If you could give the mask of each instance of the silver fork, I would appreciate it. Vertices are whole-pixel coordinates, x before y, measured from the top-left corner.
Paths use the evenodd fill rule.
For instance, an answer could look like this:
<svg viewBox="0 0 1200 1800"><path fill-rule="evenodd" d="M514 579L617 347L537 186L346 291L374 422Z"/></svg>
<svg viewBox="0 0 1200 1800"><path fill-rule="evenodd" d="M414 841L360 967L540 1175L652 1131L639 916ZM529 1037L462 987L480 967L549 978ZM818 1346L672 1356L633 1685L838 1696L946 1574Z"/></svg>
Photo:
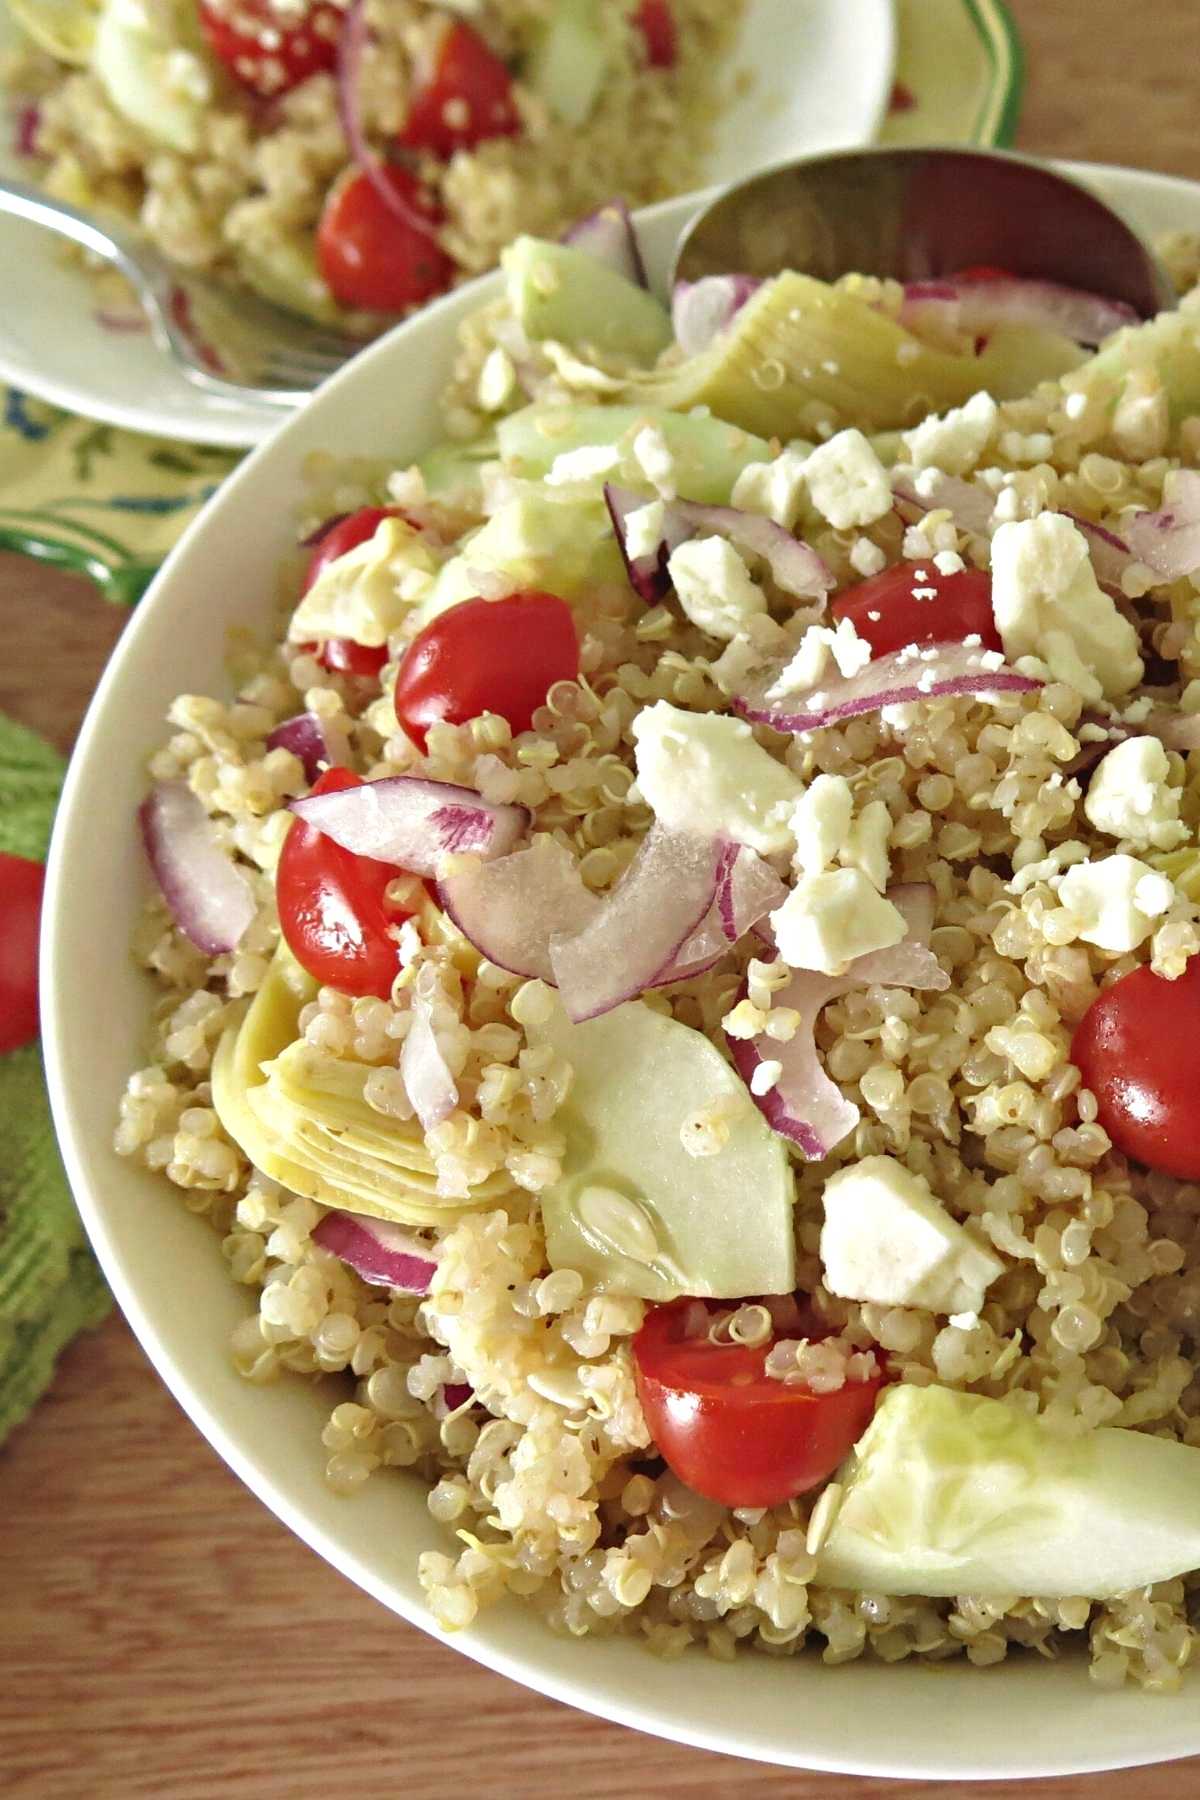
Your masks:
<svg viewBox="0 0 1200 1800"><path fill-rule="evenodd" d="M209 279L180 271L150 246L119 230L21 183L4 182L0 184L0 211L39 224L79 245L118 270L133 287L156 344L196 386L212 396L245 403L257 401L279 409L294 408L362 346L362 341L314 324L243 290L228 290ZM191 312L194 296L202 301L205 328L201 332Z"/></svg>

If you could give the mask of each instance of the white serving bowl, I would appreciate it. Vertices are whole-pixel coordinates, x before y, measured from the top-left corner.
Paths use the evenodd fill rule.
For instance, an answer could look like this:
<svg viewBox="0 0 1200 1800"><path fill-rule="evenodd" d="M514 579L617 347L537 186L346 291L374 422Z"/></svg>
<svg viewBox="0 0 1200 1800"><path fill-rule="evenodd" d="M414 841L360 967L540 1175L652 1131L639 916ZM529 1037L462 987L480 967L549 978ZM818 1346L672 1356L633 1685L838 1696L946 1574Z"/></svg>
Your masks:
<svg viewBox="0 0 1200 1800"><path fill-rule="evenodd" d="M414 1571L419 1550L445 1545L415 1477L379 1477L352 1501L336 1497L324 1483L320 1433L330 1396L298 1380L258 1389L235 1374L226 1344L249 1299L230 1281L211 1227L187 1211L165 1181L115 1156L111 1144L118 1095L142 1056L149 991L128 949L146 882L134 824L147 755L163 738L166 706L179 691L228 691L222 652L229 625L267 625L279 560L291 547L304 458L314 449L393 458L402 467L437 437L437 402L461 317L495 288L492 277L444 299L364 352L232 476L169 558L120 642L89 710L66 781L50 856L43 936L44 1047L54 1114L70 1179L98 1257L128 1320L168 1387L221 1456L267 1505L322 1557L413 1624L431 1628ZM451 1641L467 1655L555 1699L668 1738L764 1761L869 1775L956 1779L1056 1775L1166 1760L1200 1752L1195 1684L1182 1699L1153 1698L1135 1690L1103 1695L1089 1683L1083 1658L1014 1657L1001 1668L886 1666L867 1660L828 1670L817 1657L781 1660L747 1654L732 1668L698 1653L665 1665L627 1638L562 1644L516 1601L496 1608ZM1200 187L1162 177L1094 167L1085 176L1146 231L1200 227ZM661 276L692 202L672 202L645 212L640 225L651 271Z"/></svg>

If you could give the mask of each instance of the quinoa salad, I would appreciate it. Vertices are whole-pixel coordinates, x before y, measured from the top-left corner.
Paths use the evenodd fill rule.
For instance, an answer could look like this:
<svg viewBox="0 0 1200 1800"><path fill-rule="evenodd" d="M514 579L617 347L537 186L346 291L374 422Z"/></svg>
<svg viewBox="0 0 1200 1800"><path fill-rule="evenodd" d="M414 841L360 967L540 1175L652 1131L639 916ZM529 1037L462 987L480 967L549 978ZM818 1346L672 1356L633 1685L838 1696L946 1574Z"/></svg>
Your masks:
<svg viewBox="0 0 1200 1800"><path fill-rule="evenodd" d="M1193 1648L1200 1581L1200 1118L1195 1103L1200 1017L1200 473L1200 290L1148 323L1107 299L989 272L931 284L714 277L662 304L642 285L629 228L581 246L521 237L504 253L502 291L463 326L437 447L408 469L316 457L296 554L280 575L278 642L232 647L233 697L179 696L139 820L156 883L134 949L157 985L149 1058L121 1099L116 1149L159 1172L215 1227L231 1277L254 1296L231 1350L248 1381L325 1380L327 1480L342 1494L411 1468L446 1539L418 1565L433 1620L452 1631L506 1594L530 1603L560 1635L630 1633L665 1658L702 1649L1000 1664L1011 1652L1087 1655L1098 1685L1176 1689Z"/></svg>
<svg viewBox="0 0 1200 1800"><path fill-rule="evenodd" d="M730 60L743 9L737 0L279 0L7 0L24 40L0 71L17 108L18 147L49 194L87 211L126 215L178 268L225 278L310 317L368 330L494 264L501 248L522 230L552 235L617 192L636 205L697 187L713 124L733 84Z"/></svg>

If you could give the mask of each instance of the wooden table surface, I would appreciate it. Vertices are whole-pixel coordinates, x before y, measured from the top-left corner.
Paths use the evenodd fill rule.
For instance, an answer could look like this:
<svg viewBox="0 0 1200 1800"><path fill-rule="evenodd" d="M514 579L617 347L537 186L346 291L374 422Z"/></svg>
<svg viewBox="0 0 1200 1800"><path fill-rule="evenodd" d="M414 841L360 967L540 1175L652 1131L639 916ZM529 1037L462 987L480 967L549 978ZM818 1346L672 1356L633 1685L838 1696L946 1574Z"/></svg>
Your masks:
<svg viewBox="0 0 1200 1800"><path fill-rule="evenodd" d="M323 1564L241 1487L175 1406L118 1317L68 1351L50 1395L0 1455L0 1788L14 1800L135 1799L317 1800L346 1791L401 1791L414 1800L454 1794L639 1800L643 1795L789 1795L801 1800L930 1795L947 1789L774 1770L641 1737L534 1696L394 1618ZM1031 151L1125 163L1200 178L1200 9L1193 0L1012 0L1028 54L1029 78L1019 143ZM66 748L122 621L83 584L0 556L0 706ZM1200 1793L1200 1760L1124 1774L956 1790L1072 1800L1161 1800Z"/></svg>

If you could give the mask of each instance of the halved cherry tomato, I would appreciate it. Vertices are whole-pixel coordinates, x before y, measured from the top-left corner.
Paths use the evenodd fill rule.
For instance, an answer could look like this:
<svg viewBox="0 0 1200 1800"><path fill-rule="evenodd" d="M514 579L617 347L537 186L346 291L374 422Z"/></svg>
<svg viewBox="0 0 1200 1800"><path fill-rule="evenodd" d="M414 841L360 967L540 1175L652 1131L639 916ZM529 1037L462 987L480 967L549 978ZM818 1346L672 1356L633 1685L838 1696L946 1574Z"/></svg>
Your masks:
<svg viewBox="0 0 1200 1800"><path fill-rule="evenodd" d="M403 510L393 507L366 507L344 517L325 530L313 547L304 578L302 592L307 593L327 565L371 538L382 520L388 517L406 518ZM321 643L302 646L316 656L321 665L332 672L362 677L376 676L387 660L387 646L363 646L348 638L330 638Z"/></svg>
<svg viewBox="0 0 1200 1800"><path fill-rule="evenodd" d="M669 0L642 0L633 20L644 37L647 61L650 67L668 69L674 67L678 57L678 28Z"/></svg>
<svg viewBox="0 0 1200 1800"><path fill-rule="evenodd" d="M998 650L1002 648L992 609L990 577L984 572L970 568L943 576L932 561L899 564L861 582L836 597L830 606L834 619L850 618L857 634L870 644L874 655L882 655L914 644L921 645L962 640L976 634L985 649Z"/></svg>
<svg viewBox="0 0 1200 1800"><path fill-rule="evenodd" d="M456 150L469 148L491 137L518 135L522 124L513 100L512 79L508 68L471 26L460 21L448 23L437 41L430 65L411 96L407 118L397 140L405 147L448 159Z"/></svg>
<svg viewBox="0 0 1200 1800"><path fill-rule="evenodd" d="M658 1452L685 1485L728 1507L774 1506L811 1488L832 1474L870 1422L884 1375L819 1396L803 1386L785 1384L764 1374L767 1346L720 1345L684 1335L690 1301L651 1307L633 1345L636 1385L646 1422Z"/></svg>
<svg viewBox="0 0 1200 1800"><path fill-rule="evenodd" d="M45 870L41 863L12 854L0 853L0 1052L15 1050L38 1036L38 950L40 917Z"/></svg>
<svg viewBox="0 0 1200 1800"><path fill-rule="evenodd" d="M198 9L201 27L214 55L241 85L262 96L273 96L289 91L315 74L335 67L343 13L337 6L316 0L299 19L285 23L265 0L201 0Z"/></svg>
<svg viewBox="0 0 1200 1800"><path fill-rule="evenodd" d="M1188 1180L1200 1179L1200 1113L1195 1100L1200 1087L1200 962L1193 958L1177 980L1167 980L1144 966L1118 979L1093 1002L1076 1028L1070 1055L1097 1101L1099 1122L1120 1151L1148 1167Z"/></svg>
<svg viewBox="0 0 1200 1800"><path fill-rule="evenodd" d="M355 855L297 816L289 828L277 866L276 896L283 935L297 960L319 982L349 994L388 997L399 966L393 930L409 914L387 903L384 891L400 872L395 866ZM318 794L362 785L362 779L345 769L331 768L321 775L311 791Z"/></svg>
<svg viewBox="0 0 1200 1800"><path fill-rule="evenodd" d="M492 602L479 598L459 603L437 617L412 640L399 666L395 694L396 715L403 730L424 751L429 726L443 721L458 725L489 711L504 717L515 734L530 728L533 714L556 682L574 679L579 672L579 646L571 609L555 594L526 590Z"/></svg>
<svg viewBox="0 0 1200 1800"><path fill-rule="evenodd" d="M327 196L317 230L317 255L320 272L335 301L346 308L396 314L428 300L448 287L455 267L431 230L426 230L418 221L428 220L431 228L437 225L440 215L428 192L410 171L390 164L379 169L379 177L394 191L409 215L417 215L412 221L391 210L365 173L353 173L334 185Z"/></svg>

